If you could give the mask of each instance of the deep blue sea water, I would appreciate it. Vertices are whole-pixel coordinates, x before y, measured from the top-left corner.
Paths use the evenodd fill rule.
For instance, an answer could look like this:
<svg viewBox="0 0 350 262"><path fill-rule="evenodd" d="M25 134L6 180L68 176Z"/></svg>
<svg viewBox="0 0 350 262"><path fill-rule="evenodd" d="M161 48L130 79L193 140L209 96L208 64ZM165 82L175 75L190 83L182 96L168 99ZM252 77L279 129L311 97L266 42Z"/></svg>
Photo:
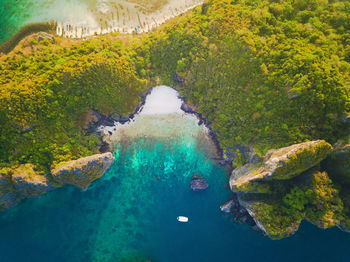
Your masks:
<svg viewBox="0 0 350 262"><path fill-rule="evenodd" d="M77 261L146 261L144 260L174 262L185 261L221 261L248 262L252 261L285 262L305 261L310 262L350 262L350 235L336 229L321 230L310 224L305 222L295 236L279 241L273 241L244 225L234 223L229 216L224 216L218 206L230 198L230 193L227 186L228 178L227 173L206 154L205 145L198 145L195 140L185 141L180 138L167 140L144 137L132 140L115 149L116 161L108 172L85 191L69 186L55 190L38 199L30 199L13 209L0 213L0 262L6 262ZM207 179L210 185L205 192L192 192L189 186L193 173L199 174ZM189 223L180 223L175 218L180 215L189 216Z"/></svg>

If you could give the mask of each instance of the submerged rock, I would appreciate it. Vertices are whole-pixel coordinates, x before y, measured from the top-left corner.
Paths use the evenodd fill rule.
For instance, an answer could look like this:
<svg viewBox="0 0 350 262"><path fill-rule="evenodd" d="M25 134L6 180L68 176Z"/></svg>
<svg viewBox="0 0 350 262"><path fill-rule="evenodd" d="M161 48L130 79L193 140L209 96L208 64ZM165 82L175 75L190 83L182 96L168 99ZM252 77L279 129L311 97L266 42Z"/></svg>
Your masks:
<svg viewBox="0 0 350 262"><path fill-rule="evenodd" d="M194 175L192 180L191 183L191 187L193 191L201 191L205 190L209 186L206 180L196 175Z"/></svg>
<svg viewBox="0 0 350 262"><path fill-rule="evenodd" d="M333 150L332 146L323 140L318 140L316 141L306 142L275 150L268 151L262 164L253 164L249 163L241 167L234 170L233 171L230 178L230 184L231 190L235 192L256 193L269 193L270 188L269 188L268 183L261 183L273 180L285 180L290 179L318 164L330 154Z"/></svg>
<svg viewBox="0 0 350 262"><path fill-rule="evenodd" d="M53 188L50 182L47 177L35 171L34 170L34 166L30 164L26 164L20 166L13 171L12 178L13 186L17 193L20 198L29 198L36 197L45 193Z"/></svg>
<svg viewBox="0 0 350 262"><path fill-rule="evenodd" d="M226 213L230 213L233 208L234 208L235 204L234 200L232 199L231 199L220 206L221 211Z"/></svg>
<svg viewBox="0 0 350 262"><path fill-rule="evenodd" d="M52 175L54 180L61 185L68 184L74 185L82 189L87 189L90 184L95 180L101 177L106 171L111 166L115 159L111 152L106 153L94 155L67 162L61 164L52 171Z"/></svg>

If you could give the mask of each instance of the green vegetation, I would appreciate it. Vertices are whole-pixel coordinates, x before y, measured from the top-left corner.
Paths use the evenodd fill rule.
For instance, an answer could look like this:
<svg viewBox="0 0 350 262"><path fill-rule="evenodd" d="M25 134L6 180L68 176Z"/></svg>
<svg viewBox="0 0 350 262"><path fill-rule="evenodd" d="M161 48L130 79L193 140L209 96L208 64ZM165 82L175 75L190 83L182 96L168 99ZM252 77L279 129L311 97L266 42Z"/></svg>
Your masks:
<svg viewBox="0 0 350 262"><path fill-rule="evenodd" d="M27 163L32 163L42 170L47 171L55 164L95 153L97 149L98 140L96 136L86 136L83 127L87 121L86 116L91 108L105 114L112 112L116 114L126 114L133 111L135 106L140 102L138 94L145 82L138 79L133 68L124 56L122 48L115 48L111 39L101 38L94 40L89 40L71 45L67 48L64 40L57 44L48 43L43 41L32 45L33 41L28 39L9 55L0 57L0 95L1 99L0 110L0 140L1 150L0 161L2 166ZM27 133L22 131L35 126L33 130Z"/></svg>
<svg viewBox="0 0 350 262"><path fill-rule="evenodd" d="M293 154L288 155L288 157L280 167L278 167L274 173L274 179L289 179L305 171L311 167L319 163L327 157L333 150L332 146L328 143L324 141L321 141L318 143L308 145L310 146L302 147Z"/></svg>
<svg viewBox="0 0 350 262"><path fill-rule="evenodd" d="M47 172L59 163L96 153L99 141L95 135L87 135L84 128L89 121L89 113L93 108L103 114L124 115L131 113L140 101L139 93L158 83L173 85L209 120L223 148L228 151L238 145L252 145L261 156L270 148L277 148L309 140L323 139L331 143L335 142L347 132L338 119L350 109L349 97L350 47L350 3L345 0L210 0L201 7L171 21L149 34L130 36L114 34L89 38L88 40L72 40L55 37L54 43L47 40L40 41L36 35L24 39L10 54L0 56L0 167L9 167L29 163L35 166L35 170ZM293 189L289 186L265 187L257 191L266 192L276 190L280 199L261 202L260 215L272 236L283 237L285 232L292 232L304 217L323 227L332 226L339 221L350 226L350 198L341 180L335 184L322 172L311 186ZM176 72L185 79L185 83L174 83L173 77ZM236 159L236 163L243 164L243 159ZM320 214L314 207L322 207ZM319 158L318 150L313 157ZM284 226L288 229L281 233Z"/></svg>
<svg viewBox="0 0 350 262"><path fill-rule="evenodd" d="M3 53L7 53L14 49L17 44L24 38L27 36L37 32L43 31L53 33L56 31L56 23L54 22L44 22L42 23L35 23L27 25L22 28L12 37L8 40L1 44L0 45L0 54Z"/></svg>
<svg viewBox="0 0 350 262"><path fill-rule="evenodd" d="M272 147L279 147L311 139L322 138L333 143L342 133L338 119L350 105L347 87L349 83L349 64L347 36L350 25L347 11L350 7L347 1L330 2L322 0L296 1L237 1L218 0L209 2L184 16L174 19L151 34L139 36L102 36L83 41L62 40L57 37L55 45L44 40L37 44L36 39L23 41L14 51L1 57L0 74L1 94L0 117L2 121L1 130L1 163L30 162L47 168L54 162L89 154L96 144L96 139L83 136L80 128L82 116L88 109L93 108L104 113L129 113L139 101L138 92L146 89L148 80L155 82L160 78L162 82L171 85L173 74L178 72L186 79L185 84L178 87L183 95L210 121L224 148L240 144L252 144L259 150L263 152ZM22 130L35 124L39 126L29 134L17 134ZM59 155L67 155L61 159Z"/></svg>
<svg viewBox="0 0 350 262"><path fill-rule="evenodd" d="M288 212L288 209L281 205L279 201L272 200L270 201L261 201L253 203L252 206L255 214L255 218L261 222L267 234L273 239L279 239L290 236L292 234L298 229L301 222L303 218L303 214L299 211L291 213Z"/></svg>
<svg viewBox="0 0 350 262"><path fill-rule="evenodd" d="M190 14L174 21L146 39L138 49L135 58L142 57L151 77L160 76L165 83L172 84L172 75L177 72L186 79L185 84L178 87L182 93L210 121L224 147L229 147L235 144L252 144L263 152L272 147L280 147L294 143L321 138L333 143L341 134L338 119L341 114L350 107L347 87L349 83L349 66L347 37L349 28L349 3L345 1L330 2L321 0L299 1L230 1L208 1L204 8L199 8Z"/></svg>
<svg viewBox="0 0 350 262"><path fill-rule="evenodd" d="M257 218L264 226L269 236L275 239L279 239L293 234L298 228L301 221L305 219L322 228L328 228L345 223L349 223L349 219L344 212L344 204L339 194L339 190L337 190L326 172L313 172L304 174L304 182L298 185L290 182L289 187L285 184L279 186L284 186L284 190L288 189L291 191L282 191L277 195L273 196L263 198L266 200L257 201L253 202L252 207Z"/></svg>

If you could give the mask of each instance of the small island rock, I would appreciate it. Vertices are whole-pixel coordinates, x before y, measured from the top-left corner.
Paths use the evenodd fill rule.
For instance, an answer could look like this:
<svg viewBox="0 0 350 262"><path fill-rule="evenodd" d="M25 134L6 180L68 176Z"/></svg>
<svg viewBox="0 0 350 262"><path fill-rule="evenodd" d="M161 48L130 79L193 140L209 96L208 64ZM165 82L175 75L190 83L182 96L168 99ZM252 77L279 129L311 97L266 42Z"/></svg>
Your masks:
<svg viewBox="0 0 350 262"><path fill-rule="evenodd" d="M197 176L198 175L194 175L192 180L191 183L191 189L194 191L201 191L205 190L209 186L206 180Z"/></svg>
<svg viewBox="0 0 350 262"><path fill-rule="evenodd" d="M235 204L235 203L233 199L231 199L220 206L221 211L225 213L230 213L233 208Z"/></svg>

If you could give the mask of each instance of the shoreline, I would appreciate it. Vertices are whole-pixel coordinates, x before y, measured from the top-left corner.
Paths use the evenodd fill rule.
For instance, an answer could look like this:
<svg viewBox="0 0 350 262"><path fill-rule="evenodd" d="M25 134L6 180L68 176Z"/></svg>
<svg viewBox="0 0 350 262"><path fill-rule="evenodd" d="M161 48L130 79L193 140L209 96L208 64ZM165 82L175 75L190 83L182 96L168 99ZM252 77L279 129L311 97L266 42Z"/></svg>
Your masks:
<svg viewBox="0 0 350 262"><path fill-rule="evenodd" d="M97 134L101 142L99 149L100 153L110 152L114 151L111 148L111 143L104 140L106 135L99 129L106 126L111 127L115 126L118 124L124 125L124 124L128 123L134 119L136 115L140 113L144 106L146 101L146 97L151 93L154 87L150 87L145 94L140 92L141 102L140 104L136 106L134 111L127 116L120 116L117 118L110 116L104 116L100 114L94 110L94 112L100 115L101 119L95 123L93 125L89 130L88 133L93 133ZM191 105L187 103L186 98L178 95L178 98L182 101L181 110L186 114L194 116L198 121L197 126L203 126L207 129L207 133L208 137L213 144L215 148L216 154L219 158L210 158L218 164L226 168L229 175L232 168L231 163L224 158L224 154L219 141L215 132L210 126L210 122L203 117L202 114L197 112L193 110ZM179 92L174 86L169 87ZM112 131L108 131L110 136Z"/></svg>
<svg viewBox="0 0 350 262"><path fill-rule="evenodd" d="M0 44L0 55L9 53L26 37L36 33L43 32L51 34L58 37L73 39L83 39L87 37L92 37L98 35L103 35L115 33L128 34L147 34L166 23L170 20L186 13L203 4L205 2L201 0L196 0L197 2L192 5L188 6L181 10L175 8L175 13L171 6L169 7L170 13L161 13L165 8L157 12L152 13L159 16L156 21L153 16L150 20L146 14L143 14L143 18L147 21L147 28L145 20L142 24L138 12L135 21L131 20L129 21L129 25L125 25L125 19L122 27L118 21L118 25L105 28L100 24L99 27L91 28L89 26L81 25L74 25L73 23L58 21L60 20L52 20L44 22L31 23L23 26L11 37ZM110 21L115 25L116 21ZM133 22L137 21L136 24Z"/></svg>
<svg viewBox="0 0 350 262"><path fill-rule="evenodd" d="M116 7L112 10L97 11L94 15L93 19L95 19L95 25L91 24L92 25L81 24L61 21L57 21L56 35L69 38L76 38L78 39L91 36L118 32L124 34L130 34L134 33L139 34L151 32L151 31L165 23L169 20L184 14L198 6L202 5L206 1L202 0L192 0L193 3L189 5L186 1L182 1L183 6L178 6L180 1L179 0L174 3L169 3L156 10L150 12L139 10L143 8L132 3L126 2L119 6L120 10ZM119 17L122 11L124 14L124 9L127 12L124 17ZM112 18L108 20L104 17L109 17Z"/></svg>
<svg viewBox="0 0 350 262"><path fill-rule="evenodd" d="M32 23L24 26L13 36L7 40L0 44L0 55L1 57L1 53L6 54L7 54L13 50L20 42L21 41L28 36L39 32L45 32L51 34L55 34L56 28L58 23L54 21L50 21L48 22Z"/></svg>

